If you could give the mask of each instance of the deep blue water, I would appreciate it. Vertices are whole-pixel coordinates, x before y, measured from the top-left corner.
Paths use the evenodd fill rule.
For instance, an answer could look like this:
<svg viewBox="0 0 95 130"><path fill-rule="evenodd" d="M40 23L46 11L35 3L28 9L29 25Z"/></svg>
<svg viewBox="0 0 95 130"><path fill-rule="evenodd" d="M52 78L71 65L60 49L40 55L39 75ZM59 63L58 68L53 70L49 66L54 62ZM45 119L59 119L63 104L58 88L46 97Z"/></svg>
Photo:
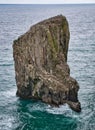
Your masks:
<svg viewBox="0 0 95 130"><path fill-rule="evenodd" d="M95 5L0 5L0 130L95 130ZM15 77L13 57L13 51L12 46L14 38L15 39L20 35L26 32L30 27L32 25L42 20L59 14L62 14L66 16L68 20L71 34L69 50L68 57L68 63L70 67L71 71L71 76L77 79L80 85L79 95L79 99L81 103L82 107L82 113L77 113L73 111L66 105L60 106L60 108L53 108L50 106L43 103L30 100L22 100L16 97L16 88Z"/></svg>

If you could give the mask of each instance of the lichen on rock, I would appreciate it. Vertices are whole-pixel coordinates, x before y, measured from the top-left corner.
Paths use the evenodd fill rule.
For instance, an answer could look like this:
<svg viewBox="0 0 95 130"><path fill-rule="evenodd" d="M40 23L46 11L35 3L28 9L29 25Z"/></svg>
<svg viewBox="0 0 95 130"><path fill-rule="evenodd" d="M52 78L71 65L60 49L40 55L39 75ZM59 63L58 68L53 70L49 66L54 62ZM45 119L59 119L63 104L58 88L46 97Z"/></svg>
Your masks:
<svg viewBox="0 0 95 130"><path fill-rule="evenodd" d="M17 95L21 97L22 98L29 98L38 100L42 100L42 101L52 105L58 106L65 103L69 104L70 107L74 110L78 112L82 111L81 110L80 104L78 100L78 94L79 86L76 80L71 77L70 76L70 70L68 65L67 64L67 56L70 36L68 23L65 16L59 15L54 17L53 17L43 21L31 27L30 30L16 40L14 41L13 48L13 54L15 65L16 82L17 86Z"/></svg>

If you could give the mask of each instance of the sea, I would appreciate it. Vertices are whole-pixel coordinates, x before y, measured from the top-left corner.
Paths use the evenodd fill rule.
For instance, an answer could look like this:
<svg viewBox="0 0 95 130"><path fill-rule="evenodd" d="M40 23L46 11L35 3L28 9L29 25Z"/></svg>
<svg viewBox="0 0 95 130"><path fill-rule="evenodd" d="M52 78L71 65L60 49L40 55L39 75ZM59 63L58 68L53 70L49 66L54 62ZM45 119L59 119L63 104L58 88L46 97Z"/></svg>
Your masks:
<svg viewBox="0 0 95 130"><path fill-rule="evenodd" d="M63 4L57 5L30 5L32 4L26 5L10 5L4 4L6 5L0 5L0 130L95 130L95 4L83 4L61 5ZM17 87L16 88L15 76L13 56L13 50L12 46L13 44L13 40L17 39L21 35L28 31L31 26L43 20L60 14L65 15L67 19L69 24L70 34L70 38L68 56L68 63L70 67L71 75L73 77L79 82L80 88L78 94L79 101L81 102L82 111L79 113L72 111L67 104L62 105L58 108L45 104L40 101L19 99L16 95Z"/></svg>

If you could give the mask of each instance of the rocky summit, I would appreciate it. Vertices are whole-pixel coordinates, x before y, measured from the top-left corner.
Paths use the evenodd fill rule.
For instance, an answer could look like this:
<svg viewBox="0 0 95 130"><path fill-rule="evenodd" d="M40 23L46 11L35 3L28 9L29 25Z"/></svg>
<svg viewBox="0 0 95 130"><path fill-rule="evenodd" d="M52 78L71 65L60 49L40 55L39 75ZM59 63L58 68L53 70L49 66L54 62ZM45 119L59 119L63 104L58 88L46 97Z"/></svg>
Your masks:
<svg viewBox="0 0 95 130"><path fill-rule="evenodd" d="M28 99L28 98L32 99L41 100L44 102L54 106L58 106L62 104L66 103L74 110L78 112L82 111L81 110L80 102L78 100L78 93L79 87L78 83L74 78L70 77L70 69L67 63L67 56L70 36L68 23L65 16L59 15L45 20L31 27L28 32L21 36L16 40L14 41L13 46L13 54L15 66L16 81L17 87L17 95L22 98Z"/></svg>

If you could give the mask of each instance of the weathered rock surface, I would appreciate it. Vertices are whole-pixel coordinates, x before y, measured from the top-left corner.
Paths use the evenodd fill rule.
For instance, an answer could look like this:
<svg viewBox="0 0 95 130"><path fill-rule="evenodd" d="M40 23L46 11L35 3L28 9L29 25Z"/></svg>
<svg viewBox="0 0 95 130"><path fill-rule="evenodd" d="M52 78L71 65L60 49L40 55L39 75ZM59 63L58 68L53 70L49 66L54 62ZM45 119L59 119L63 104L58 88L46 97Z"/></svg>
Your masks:
<svg viewBox="0 0 95 130"><path fill-rule="evenodd" d="M17 88L17 95L21 97L22 98L31 98L39 100L41 100L46 103L53 105L59 106L61 104L67 103L74 110L78 112L82 111L81 110L80 103L79 103L77 95L78 95L79 86L76 80L71 77L70 76L70 70L68 65L67 64L67 56L69 41L69 36L70 38L68 23L65 17L61 15L59 15L41 22L31 27L30 30L16 40L14 41L13 48L13 53L15 64L15 69Z"/></svg>

